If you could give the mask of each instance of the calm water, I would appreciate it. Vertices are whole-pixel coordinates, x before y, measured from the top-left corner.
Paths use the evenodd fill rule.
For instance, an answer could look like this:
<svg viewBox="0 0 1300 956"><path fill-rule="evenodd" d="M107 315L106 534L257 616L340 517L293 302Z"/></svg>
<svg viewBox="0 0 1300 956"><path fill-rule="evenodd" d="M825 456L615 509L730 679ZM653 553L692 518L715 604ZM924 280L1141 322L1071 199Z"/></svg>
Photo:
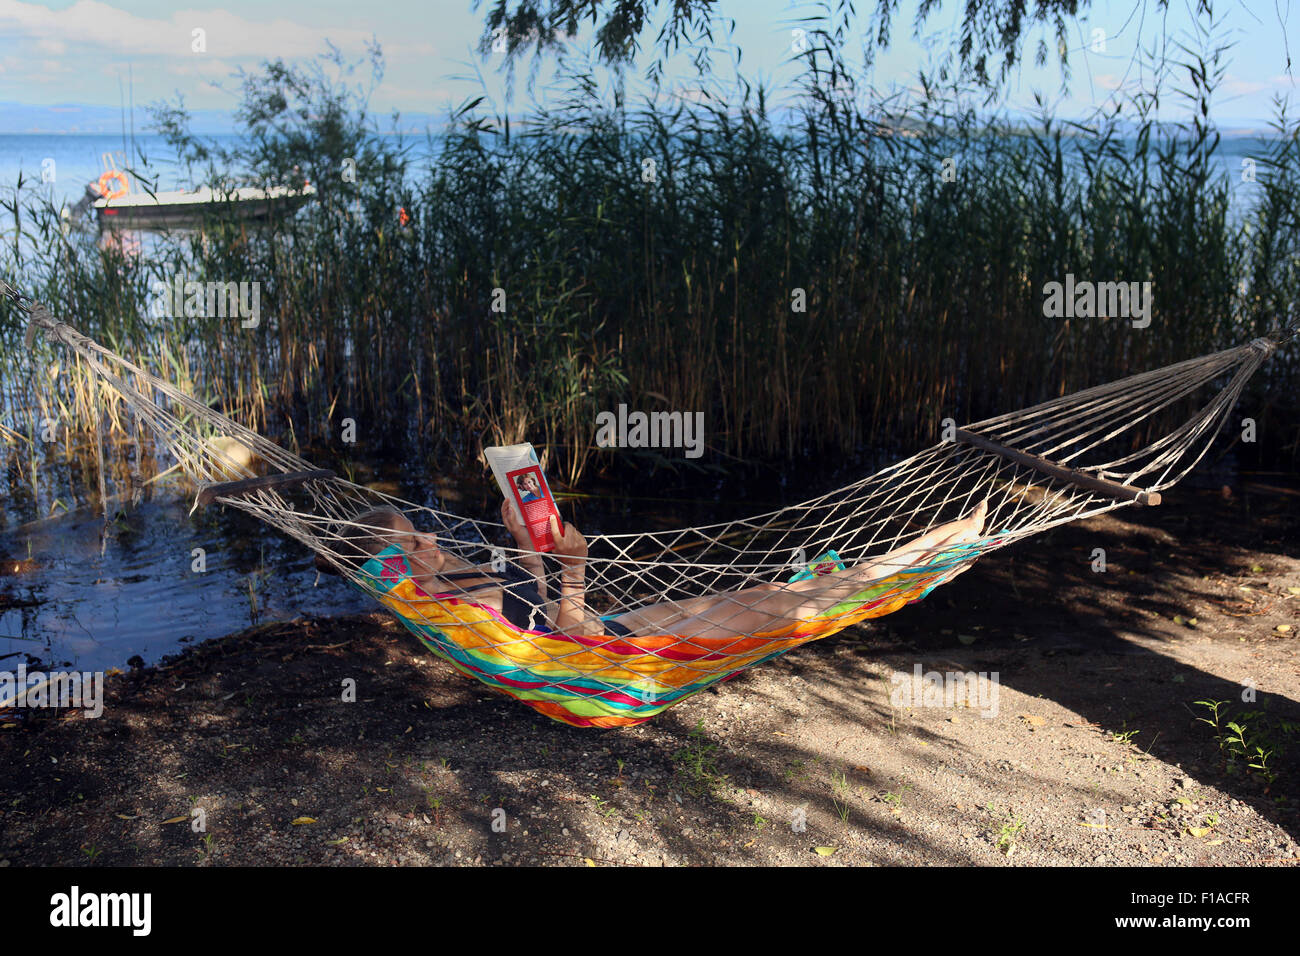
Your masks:
<svg viewBox="0 0 1300 956"><path fill-rule="evenodd" d="M327 613L360 610L367 605L362 596L332 577L322 577L319 588L309 555L285 539L225 515L187 517L189 504L176 498L144 504L106 532L103 518L90 507L0 535L0 566L31 555L37 567L19 574L0 574L0 609L7 604L2 595L22 606L0 611L0 670L10 669L19 659L88 670L123 667L134 654L151 663L189 643L219 636L258 621L287 619L304 612ZM208 556L206 573L193 572L191 552L202 547ZM251 582L255 587L258 613L255 618L249 592Z"/></svg>

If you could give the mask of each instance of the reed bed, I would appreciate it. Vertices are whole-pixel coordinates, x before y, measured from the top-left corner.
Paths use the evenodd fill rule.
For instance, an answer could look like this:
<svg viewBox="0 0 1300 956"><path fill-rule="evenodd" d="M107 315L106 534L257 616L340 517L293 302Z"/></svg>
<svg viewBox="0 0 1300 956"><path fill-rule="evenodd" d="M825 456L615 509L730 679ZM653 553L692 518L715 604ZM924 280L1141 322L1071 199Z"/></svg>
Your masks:
<svg viewBox="0 0 1300 956"><path fill-rule="evenodd" d="M1185 96L1187 124L1156 123L1147 95L1089 129L1043 115L1028 123L974 109L969 90L933 90L903 103L864 93L846 99L814 68L803 86L774 105L769 91L747 86L732 98L623 100L580 73L569 74L564 98L513 123L475 101L452 115L445 134L423 143L382 135L356 93L281 66L245 84L245 145L229 156L198 150L179 113L158 113L181 155L206 165L195 178L310 179L319 198L294 217L257 227L216 215L200 232L149 238L144 254L63 229L49 201L21 185L0 201L14 225L0 247L0 272L90 334L184 383L206 402L297 447L326 448L341 457L378 457L416 447L437 460L473 459L483 445L528 439L546 451L551 472L569 483L617 458L595 446L596 413L618 407L703 412L713 460L829 460L867 448L901 450L937 440L942 419L972 420L1102 381L1240 343L1296 316L1300 191L1297 125L1279 105L1274 136L1260 143L1257 183L1244 185L1215 163L1218 135L1208 118L1217 74L1204 57ZM97 392L85 371L40 347L28 356L15 312L0 311L0 442L9 447L10 494L28 494L40 467L74 459L73 442L50 446L34 439L46 417L128 450L135 471L156 472L149 445L117 402ZM1251 388L1260 439L1246 454L1288 468L1300 460L1300 365L1294 348L1272 361ZM1146 330L1122 320L1046 318L1043 285L1069 274L1095 281L1152 282L1155 311ZM151 282L188 279L261 283L262 326L246 331L232 318L150 315ZM343 418L356 421L362 452L339 444ZM1229 215L1234 188L1243 213Z"/></svg>

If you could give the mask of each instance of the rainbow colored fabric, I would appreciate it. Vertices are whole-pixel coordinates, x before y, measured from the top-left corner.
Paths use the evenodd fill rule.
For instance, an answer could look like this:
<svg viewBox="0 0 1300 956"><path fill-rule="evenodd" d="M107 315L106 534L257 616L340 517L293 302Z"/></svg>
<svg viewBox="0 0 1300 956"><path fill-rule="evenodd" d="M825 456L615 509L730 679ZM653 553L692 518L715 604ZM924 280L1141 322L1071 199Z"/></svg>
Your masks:
<svg viewBox="0 0 1300 956"><path fill-rule="evenodd" d="M636 635L571 635L518 628L494 609L455 593L428 594L413 580L404 554L397 545L387 548L361 566L362 588L376 595L427 648L462 672L558 721L578 727L616 727L640 724L689 696L813 640L827 637L863 620L884 616L925 597L954 566L977 557L991 542L951 548L923 567L911 568L873 583L859 594L810 619L760 633L708 639L675 634Z"/></svg>

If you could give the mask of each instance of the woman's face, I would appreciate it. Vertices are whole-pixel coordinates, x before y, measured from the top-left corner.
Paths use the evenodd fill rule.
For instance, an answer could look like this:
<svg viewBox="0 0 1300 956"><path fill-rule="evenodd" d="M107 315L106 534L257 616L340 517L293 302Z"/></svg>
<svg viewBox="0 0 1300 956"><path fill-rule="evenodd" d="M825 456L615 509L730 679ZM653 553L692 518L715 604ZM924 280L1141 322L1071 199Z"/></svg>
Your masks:
<svg viewBox="0 0 1300 956"><path fill-rule="evenodd" d="M404 515L393 531L393 543L400 544L415 577L435 576L443 570L447 561L447 555L438 546L436 537L430 534L418 532Z"/></svg>
<svg viewBox="0 0 1300 956"><path fill-rule="evenodd" d="M417 577L435 576L443 571L447 563L447 554L438 547L437 539L430 534L411 531L405 550L413 571Z"/></svg>
<svg viewBox="0 0 1300 956"><path fill-rule="evenodd" d="M540 495L540 487L536 475L532 474L528 474L523 478L524 490L535 495Z"/></svg>

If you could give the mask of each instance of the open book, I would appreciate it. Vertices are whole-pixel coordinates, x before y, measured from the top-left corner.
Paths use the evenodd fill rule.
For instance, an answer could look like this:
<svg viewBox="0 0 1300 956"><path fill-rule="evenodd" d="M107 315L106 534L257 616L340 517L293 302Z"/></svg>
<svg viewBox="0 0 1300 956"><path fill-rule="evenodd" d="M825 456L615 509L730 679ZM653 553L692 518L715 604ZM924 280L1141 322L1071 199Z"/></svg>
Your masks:
<svg viewBox="0 0 1300 956"><path fill-rule="evenodd" d="M517 516L526 527L535 550L539 552L550 552L554 547L549 522L551 514L559 518L559 513L532 444L524 443L510 446L492 446L484 449L484 454L505 498L512 503Z"/></svg>

